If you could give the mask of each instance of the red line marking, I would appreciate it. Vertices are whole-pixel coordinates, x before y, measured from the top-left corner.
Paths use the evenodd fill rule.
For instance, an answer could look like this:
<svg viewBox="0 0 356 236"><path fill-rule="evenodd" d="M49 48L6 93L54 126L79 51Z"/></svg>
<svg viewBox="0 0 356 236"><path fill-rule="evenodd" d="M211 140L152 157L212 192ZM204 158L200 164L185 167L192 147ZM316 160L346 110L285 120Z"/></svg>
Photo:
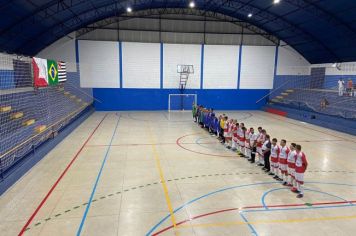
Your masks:
<svg viewBox="0 0 356 236"><path fill-rule="evenodd" d="M176 224L178 226L188 222L191 221L208 216L227 212L231 211L249 209L253 209L264 208L264 206L260 205L258 206L250 206L238 208L232 208L216 211L203 214L181 221ZM345 204L356 203L356 200L352 201L325 202L313 203L311 204L313 205L332 205ZM266 206L269 208L290 207L304 206L307 204L283 204L281 205L276 205ZM161 234L173 228L175 226L171 225L153 234L152 235L152 236L156 236Z"/></svg>
<svg viewBox="0 0 356 236"><path fill-rule="evenodd" d="M34 218L47 200L53 191L64 176L77 158L86 145L90 140L94 134L97 130L104 120L106 118L107 114L106 114L87 139L83 144L71 161L67 166L48 192L31 216L23 227L18 235L20 236L23 235L27 228L33 220Z"/></svg>
<svg viewBox="0 0 356 236"><path fill-rule="evenodd" d="M224 157L239 157L236 155L237 156L231 155L222 155L216 154L204 153L192 150L189 149L184 147L183 145L182 147L182 144L186 144L187 143L183 143L179 142L182 141L180 140L188 136L195 135L195 132L194 134L190 134L179 137L176 141L176 143L179 147L188 151L191 152L203 155L213 156Z"/></svg>

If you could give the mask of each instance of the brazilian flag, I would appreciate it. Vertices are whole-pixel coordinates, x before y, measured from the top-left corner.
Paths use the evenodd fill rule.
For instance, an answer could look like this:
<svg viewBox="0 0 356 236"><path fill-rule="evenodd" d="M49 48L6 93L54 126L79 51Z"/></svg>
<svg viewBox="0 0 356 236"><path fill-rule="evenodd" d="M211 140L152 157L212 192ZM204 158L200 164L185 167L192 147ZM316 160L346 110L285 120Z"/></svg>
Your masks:
<svg viewBox="0 0 356 236"><path fill-rule="evenodd" d="M58 68L57 61L51 60L47 60L48 79L48 85L50 86L54 86L58 84Z"/></svg>

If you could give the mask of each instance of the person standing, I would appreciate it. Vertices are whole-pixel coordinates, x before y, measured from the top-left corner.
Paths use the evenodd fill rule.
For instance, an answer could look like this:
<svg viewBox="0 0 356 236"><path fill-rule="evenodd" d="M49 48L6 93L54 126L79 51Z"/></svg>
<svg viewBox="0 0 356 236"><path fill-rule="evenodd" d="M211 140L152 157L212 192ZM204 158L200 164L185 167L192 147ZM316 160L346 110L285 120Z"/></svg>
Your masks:
<svg viewBox="0 0 356 236"><path fill-rule="evenodd" d="M344 90L344 81L341 79L339 79L338 82L338 86L339 96L343 96Z"/></svg>
<svg viewBox="0 0 356 236"><path fill-rule="evenodd" d="M268 173L271 169L270 162L271 149L271 145L270 136L268 134L265 136L265 140L262 147L262 152L264 160L264 165L263 170Z"/></svg>

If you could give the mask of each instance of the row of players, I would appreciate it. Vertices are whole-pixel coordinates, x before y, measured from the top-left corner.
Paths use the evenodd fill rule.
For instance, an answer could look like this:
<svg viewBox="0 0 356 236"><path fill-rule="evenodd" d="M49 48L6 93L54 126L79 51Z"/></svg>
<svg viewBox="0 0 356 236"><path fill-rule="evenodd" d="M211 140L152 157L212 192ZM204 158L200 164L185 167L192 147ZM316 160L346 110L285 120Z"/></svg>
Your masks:
<svg viewBox="0 0 356 236"><path fill-rule="evenodd" d="M217 135L222 144L224 144L227 148L237 152L240 156L248 159L251 163L255 163L256 156L257 154L257 166L263 166L263 170L275 179L279 181L283 181L283 185L291 187L291 191L297 193L297 198L302 198L304 194L302 186L304 183L304 174L307 168L308 164L306 157L300 144L291 143L288 148L286 139L281 140L279 145L277 144L278 140L275 138L272 139L265 129L258 127L257 134L253 127L247 129L243 123L239 123L234 119L230 119L224 114L220 115L216 118L214 111L206 109L201 106L197 106L193 105L193 119L200 124L202 128L206 128L213 136Z"/></svg>

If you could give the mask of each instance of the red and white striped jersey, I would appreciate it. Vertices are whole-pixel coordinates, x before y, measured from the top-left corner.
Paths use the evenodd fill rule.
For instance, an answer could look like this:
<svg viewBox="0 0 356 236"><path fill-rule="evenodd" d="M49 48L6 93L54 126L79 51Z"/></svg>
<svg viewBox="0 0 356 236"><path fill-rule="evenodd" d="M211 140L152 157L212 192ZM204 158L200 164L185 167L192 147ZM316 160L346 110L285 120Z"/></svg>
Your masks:
<svg viewBox="0 0 356 236"><path fill-rule="evenodd" d="M290 152L290 149L286 146L282 147L280 147L279 159L280 158L285 159L287 160L289 152Z"/></svg>
<svg viewBox="0 0 356 236"><path fill-rule="evenodd" d="M308 164L306 158L305 154L302 152L297 153L296 151L295 158L295 162L296 172L299 173L304 173L306 169Z"/></svg>
<svg viewBox="0 0 356 236"><path fill-rule="evenodd" d="M272 143L271 148L271 157L277 158L279 156L280 152L280 147L277 145L273 145Z"/></svg>

